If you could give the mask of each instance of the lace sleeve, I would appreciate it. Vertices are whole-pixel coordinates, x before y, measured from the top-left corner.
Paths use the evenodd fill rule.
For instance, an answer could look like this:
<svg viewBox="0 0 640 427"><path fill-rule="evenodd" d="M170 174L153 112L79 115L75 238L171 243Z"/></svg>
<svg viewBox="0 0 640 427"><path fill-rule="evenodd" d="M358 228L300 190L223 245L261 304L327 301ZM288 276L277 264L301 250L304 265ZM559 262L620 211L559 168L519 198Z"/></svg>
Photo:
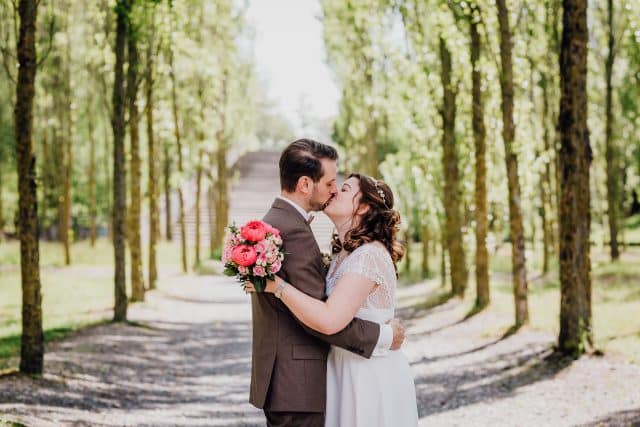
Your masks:
<svg viewBox="0 0 640 427"><path fill-rule="evenodd" d="M353 273L361 275L376 283L376 287L372 291L367 299L367 305L377 308L388 308L393 307L394 303L395 285L395 271L392 260L385 249L374 244L367 244L359 248L349 257L348 262L344 267L343 273Z"/></svg>

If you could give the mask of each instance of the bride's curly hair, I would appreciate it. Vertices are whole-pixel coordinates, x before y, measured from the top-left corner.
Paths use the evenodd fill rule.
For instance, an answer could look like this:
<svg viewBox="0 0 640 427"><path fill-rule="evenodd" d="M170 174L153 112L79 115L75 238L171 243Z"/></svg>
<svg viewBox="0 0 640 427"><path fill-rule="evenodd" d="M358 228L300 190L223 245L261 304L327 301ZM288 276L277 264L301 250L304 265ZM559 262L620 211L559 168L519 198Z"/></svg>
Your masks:
<svg viewBox="0 0 640 427"><path fill-rule="evenodd" d="M333 236L332 249L335 254L344 248L347 252L351 252L366 243L377 241L381 242L388 250L395 265L404 256L404 249L402 245L396 238L401 218L399 212L394 209L394 196L388 185L382 181L357 173L352 173L349 178L354 177L359 180L360 192L360 206L366 205L370 208L365 212L360 221L355 227L348 231L343 242L339 240L337 234Z"/></svg>

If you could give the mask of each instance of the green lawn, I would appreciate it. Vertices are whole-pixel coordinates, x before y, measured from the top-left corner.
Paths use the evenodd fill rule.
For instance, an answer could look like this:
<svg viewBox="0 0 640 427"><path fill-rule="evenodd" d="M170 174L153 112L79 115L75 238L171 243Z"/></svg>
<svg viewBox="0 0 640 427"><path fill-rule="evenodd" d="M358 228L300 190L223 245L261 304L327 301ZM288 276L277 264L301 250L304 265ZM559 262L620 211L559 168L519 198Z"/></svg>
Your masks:
<svg viewBox="0 0 640 427"><path fill-rule="evenodd" d="M622 354L626 358L636 363L640 362L640 246L628 246L623 252L620 260L614 263L610 263L608 248L595 244L592 248L592 281L593 323L595 343L597 348L606 352ZM556 255L552 255L551 272L543 277L541 273L541 247L527 253L527 269L529 280L529 306L531 327L546 331L556 336L559 330L559 308L560 298L559 283L557 274L558 264ZM504 245L495 253L490 253L491 275L491 309L513 318L513 298L511 284L511 267L510 246ZM412 268L408 274L404 269L404 264L400 264L401 280L406 284L420 280L419 262L421 258L420 245L416 244L411 246ZM626 220L625 237L628 242L640 242L640 215ZM474 270L470 270L468 291L464 299L471 310L475 297ZM440 259L438 255L431 257L432 279L439 281L439 271ZM473 253L467 252L467 259L472 261ZM432 302L440 300L435 296ZM487 332L496 333L500 331L493 330Z"/></svg>
<svg viewBox="0 0 640 427"><path fill-rule="evenodd" d="M110 319L114 302L113 275L112 259L113 251L111 244L106 240L99 240L94 249L85 241L72 245L72 267L63 267L64 260L62 246L57 243L42 242L40 247L41 251L41 277L43 301L43 323L46 340L56 339L64 336L74 329ZM17 242L1 242L0 250L0 370L12 367L8 358L19 355L19 340L21 328L21 295L20 274L18 265L19 255L19 246ZM180 252L177 244L161 243L158 248L159 265L177 268L181 259L175 255Z"/></svg>

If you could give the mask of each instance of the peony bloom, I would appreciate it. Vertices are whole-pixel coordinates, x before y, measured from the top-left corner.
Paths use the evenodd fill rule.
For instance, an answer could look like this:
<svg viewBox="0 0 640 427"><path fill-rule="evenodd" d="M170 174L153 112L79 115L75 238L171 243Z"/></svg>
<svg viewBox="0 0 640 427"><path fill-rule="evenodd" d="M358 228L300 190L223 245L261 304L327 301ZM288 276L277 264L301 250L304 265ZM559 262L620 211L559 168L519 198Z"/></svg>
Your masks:
<svg viewBox="0 0 640 427"><path fill-rule="evenodd" d="M254 248L250 246L246 245L237 245L232 251L232 261L241 266L251 266L256 260L257 254Z"/></svg>
<svg viewBox="0 0 640 427"><path fill-rule="evenodd" d="M258 242L263 240L266 236L267 230L264 223L261 221L250 221L242 227L240 233L242 237L246 240L252 242Z"/></svg>

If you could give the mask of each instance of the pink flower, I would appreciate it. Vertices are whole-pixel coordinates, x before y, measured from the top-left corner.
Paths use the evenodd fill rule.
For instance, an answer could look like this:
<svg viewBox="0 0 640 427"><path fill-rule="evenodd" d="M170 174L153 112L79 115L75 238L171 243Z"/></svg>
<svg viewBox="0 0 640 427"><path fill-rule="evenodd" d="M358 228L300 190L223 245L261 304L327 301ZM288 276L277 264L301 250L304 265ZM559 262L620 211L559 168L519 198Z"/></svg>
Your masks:
<svg viewBox="0 0 640 427"><path fill-rule="evenodd" d="M253 273L255 276L262 277L266 276L266 272L264 267L260 266L254 266L253 269Z"/></svg>
<svg viewBox="0 0 640 427"><path fill-rule="evenodd" d="M279 236L280 235L280 231L277 229L266 223L265 224L264 222L267 233L269 233L275 236Z"/></svg>
<svg viewBox="0 0 640 427"><path fill-rule="evenodd" d="M246 245L239 245L232 249L232 260L240 266L250 266L256 261L257 255L255 250L253 247Z"/></svg>
<svg viewBox="0 0 640 427"><path fill-rule="evenodd" d="M238 273L241 275L248 275L249 271L249 268L244 266L239 266L238 269Z"/></svg>
<svg viewBox="0 0 640 427"><path fill-rule="evenodd" d="M280 261L278 260L277 260L270 266L269 271L272 274L278 273L276 272L280 271L281 267L282 266Z"/></svg>
<svg viewBox="0 0 640 427"><path fill-rule="evenodd" d="M232 260L232 247L229 245L227 245L224 249L222 257L222 262L225 263L226 263Z"/></svg>
<svg viewBox="0 0 640 427"><path fill-rule="evenodd" d="M263 240L266 236L267 230L264 223L261 221L250 221L242 227L240 232L242 237L246 240L252 242L258 242Z"/></svg>
<svg viewBox="0 0 640 427"><path fill-rule="evenodd" d="M275 251L271 251L273 252L268 252L266 255L266 260L268 263L272 263L276 261L278 258L279 253Z"/></svg>
<svg viewBox="0 0 640 427"><path fill-rule="evenodd" d="M267 247L268 247L268 241L264 240L261 241L254 245L256 252L261 253L265 252Z"/></svg>

